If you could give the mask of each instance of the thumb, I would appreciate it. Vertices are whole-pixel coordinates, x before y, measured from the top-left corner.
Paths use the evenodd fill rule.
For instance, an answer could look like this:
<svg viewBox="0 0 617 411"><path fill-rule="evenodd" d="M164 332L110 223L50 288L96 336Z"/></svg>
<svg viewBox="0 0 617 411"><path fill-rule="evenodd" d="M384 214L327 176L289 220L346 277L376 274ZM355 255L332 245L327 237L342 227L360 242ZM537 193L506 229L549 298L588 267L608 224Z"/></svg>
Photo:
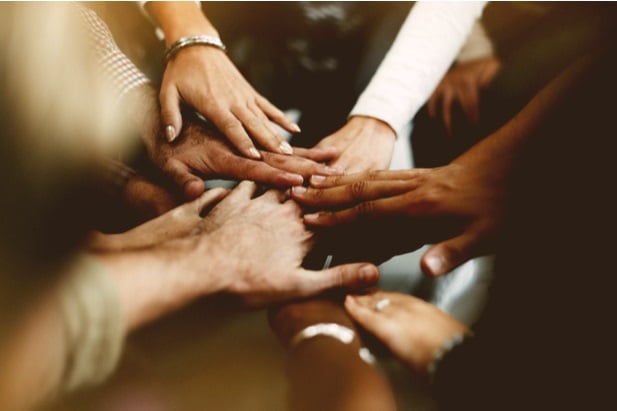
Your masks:
<svg viewBox="0 0 617 411"><path fill-rule="evenodd" d="M346 287L358 289L366 288L375 284L379 278L379 270L375 265L367 263L353 263L341 265L320 271L303 270L303 280L299 290L303 297L313 295L332 288L341 288Z"/></svg>
<svg viewBox="0 0 617 411"><path fill-rule="evenodd" d="M433 277L438 277L451 271L458 266L471 259L479 255L478 242L477 237L469 233L465 233L457 237L440 243L430 248L423 256L421 260L421 267L424 273Z"/></svg>
<svg viewBox="0 0 617 411"><path fill-rule="evenodd" d="M185 164L177 160L172 159L167 162L163 168L163 171L168 174L182 192L186 199L191 200L195 199L203 193L205 189L205 185L202 179L191 173L189 167Z"/></svg>
<svg viewBox="0 0 617 411"><path fill-rule="evenodd" d="M182 127L182 117L180 107L180 96L176 88L172 86L169 87L161 88L160 96L161 112L161 120L164 127L165 135L166 138L169 143L173 142L179 135Z"/></svg>

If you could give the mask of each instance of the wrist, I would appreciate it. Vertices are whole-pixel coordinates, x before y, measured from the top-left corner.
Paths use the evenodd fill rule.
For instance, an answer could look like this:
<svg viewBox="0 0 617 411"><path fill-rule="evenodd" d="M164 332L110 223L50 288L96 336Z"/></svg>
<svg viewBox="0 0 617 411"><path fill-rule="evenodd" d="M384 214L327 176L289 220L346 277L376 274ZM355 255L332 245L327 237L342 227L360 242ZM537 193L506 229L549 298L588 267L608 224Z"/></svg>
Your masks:
<svg viewBox="0 0 617 411"><path fill-rule="evenodd" d="M355 115L350 117L347 123L350 126L371 135L378 135L383 137L388 138L396 139L396 133L389 124L381 120L374 117Z"/></svg>
<svg viewBox="0 0 617 411"><path fill-rule="evenodd" d="M182 37L196 35L206 35L218 37L219 33L204 15L199 5L193 2L148 2L146 6L147 11L157 22L165 34L165 40L166 48Z"/></svg>

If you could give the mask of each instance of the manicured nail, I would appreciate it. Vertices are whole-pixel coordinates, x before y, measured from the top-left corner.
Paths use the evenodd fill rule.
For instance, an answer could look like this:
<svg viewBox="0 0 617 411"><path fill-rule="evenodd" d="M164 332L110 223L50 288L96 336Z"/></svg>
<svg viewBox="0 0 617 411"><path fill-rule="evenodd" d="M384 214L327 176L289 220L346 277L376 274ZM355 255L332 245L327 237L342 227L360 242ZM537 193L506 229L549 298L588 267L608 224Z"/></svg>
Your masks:
<svg viewBox="0 0 617 411"><path fill-rule="evenodd" d="M312 175L310 179L310 182L313 184L319 184L325 181L326 177L325 176L317 175Z"/></svg>
<svg viewBox="0 0 617 411"><path fill-rule="evenodd" d="M286 173L285 175L291 182L291 184L289 185L296 186L300 186L304 183L304 179L301 175L297 174L290 173Z"/></svg>
<svg viewBox="0 0 617 411"><path fill-rule="evenodd" d="M444 258L438 255L431 255L426 257L425 262L426 265L429 269L431 275L436 276L443 274L445 269L445 264L446 262Z"/></svg>
<svg viewBox="0 0 617 411"><path fill-rule="evenodd" d="M335 175L342 175L343 173L343 171L335 167L326 167L326 169L325 169L327 173Z"/></svg>
<svg viewBox="0 0 617 411"><path fill-rule="evenodd" d="M293 154L293 149L290 144L284 141L280 143L279 148L283 153L288 154Z"/></svg>
<svg viewBox="0 0 617 411"><path fill-rule="evenodd" d="M374 266L370 265L365 265L360 268L359 272L360 274L360 278L362 282L370 283L375 282L378 278L378 272L376 268Z"/></svg>
<svg viewBox="0 0 617 411"><path fill-rule="evenodd" d="M294 123L291 126L292 131L296 133L300 133L301 131L301 130L298 124Z"/></svg>
<svg viewBox="0 0 617 411"><path fill-rule="evenodd" d="M258 150L254 148L250 148L248 151L251 157L255 159L261 159L261 155L258 151Z"/></svg>
<svg viewBox="0 0 617 411"><path fill-rule="evenodd" d="M296 186L292 188L293 193L296 194L300 195L306 192L307 191L305 187L303 186Z"/></svg>
<svg viewBox="0 0 617 411"><path fill-rule="evenodd" d="M170 143L174 141L176 137L175 131L175 127L172 125L167 125L165 128L165 132L167 141Z"/></svg>
<svg viewBox="0 0 617 411"><path fill-rule="evenodd" d="M312 214L308 214L304 215L304 219L306 222L313 223L317 222L319 219L319 213L314 213Z"/></svg>

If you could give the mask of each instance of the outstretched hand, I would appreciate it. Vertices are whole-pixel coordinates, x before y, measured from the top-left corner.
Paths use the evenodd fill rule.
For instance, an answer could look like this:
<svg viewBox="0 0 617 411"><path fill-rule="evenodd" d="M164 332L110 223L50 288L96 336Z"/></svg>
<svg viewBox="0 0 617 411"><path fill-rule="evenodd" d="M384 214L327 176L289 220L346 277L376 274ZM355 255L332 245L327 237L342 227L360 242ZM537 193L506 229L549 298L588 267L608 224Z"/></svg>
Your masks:
<svg viewBox="0 0 617 411"><path fill-rule="evenodd" d="M261 151L262 160L249 159L241 155L214 129L196 119L186 121L183 131L183 138L176 142L170 144L160 138L150 142L148 150L152 161L172 179L187 199L195 199L205 190L203 179L216 178L226 178L236 180L246 179L279 187L286 187L302 184L305 177L315 174L326 175L336 175L341 173L323 163L335 157L338 152L334 148L319 149L308 149L296 148L294 156Z"/></svg>
<svg viewBox="0 0 617 411"><path fill-rule="evenodd" d="M263 147L266 151L283 154L293 154L293 150L276 128L274 122L293 134L300 131L299 127L285 116L283 112L254 90L223 51L212 47L197 46L183 49L168 63L163 78L160 91L161 114L168 141L172 141L179 136L183 127L181 109L183 103L193 108L214 124L243 157L257 159L262 158L254 142Z"/></svg>
<svg viewBox="0 0 617 411"><path fill-rule="evenodd" d="M354 296L348 295L344 304L350 316L363 328L383 342L393 354L411 368L420 373L425 373L436 351L446 342L457 335L462 335L468 332L467 327L435 306L413 296L392 292L377 291L371 294Z"/></svg>
<svg viewBox="0 0 617 411"><path fill-rule="evenodd" d="M441 168L362 173L337 177L311 178L311 187L293 187L291 196L305 207L321 210L304 216L305 223L314 227L328 227L368 221L388 221L392 230L389 236L384 237L383 242L400 248L401 238L416 249L419 241L426 243L437 243L424 254L421 263L424 272L433 276L445 274L471 258L493 251L493 240L502 222L503 209L505 205L505 190L501 181L494 173L483 168L452 163Z"/></svg>
<svg viewBox="0 0 617 411"><path fill-rule="evenodd" d="M292 200L286 198L285 194L275 189L254 198L257 187L255 183L244 181L206 215L204 223L208 232L208 254L212 255L211 269L225 274L223 291L238 297L248 306L255 307L297 298L307 297L332 288L348 287L361 289L372 285L377 281L379 274L376 266L366 263L345 264L320 271L307 270L300 265L311 247L312 233L303 225L300 207Z"/></svg>

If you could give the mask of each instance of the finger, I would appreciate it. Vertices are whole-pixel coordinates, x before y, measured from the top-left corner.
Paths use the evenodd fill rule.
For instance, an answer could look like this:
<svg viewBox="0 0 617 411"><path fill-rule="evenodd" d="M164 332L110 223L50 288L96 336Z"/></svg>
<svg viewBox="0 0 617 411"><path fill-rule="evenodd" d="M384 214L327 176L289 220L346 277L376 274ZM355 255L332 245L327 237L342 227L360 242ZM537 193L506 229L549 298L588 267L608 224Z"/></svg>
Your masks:
<svg viewBox="0 0 617 411"><path fill-rule="evenodd" d="M161 120L164 127L166 140L171 143L179 136L182 126L182 119L180 107L180 96L176 88L172 86L161 88L159 99L161 106Z"/></svg>
<svg viewBox="0 0 617 411"><path fill-rule="evenodd" d="M254 195L257 189L257 184L252 181L245 180L239 183L227 196L225 200L228 201L247 201L251 199Z"/></svg>
<svg viewBox="0 0 617 411"><path fill-rule="evenodd" d="M187 165L175 159L171 159L164 165L163 170L166 174L170 176L175 183L182 192L185 198L189 200L192 200L200 196L205 191L205 185L202 179L192 173Z"/></svg>
<svg viewBox="0 0 617 411"><path fill-rule="evenodd" d="M364 180L373 181L402 180L407 180L414 179L425 174L430 170L424 169L413 169L411 170L382 170L362 172L360 173L347 174L340 176L331 176L313 175L310 179L310 183L312 187L321 188L326 188L351 184L355 182Z"/></svg>
<svg viewBox="0 0 617 411"><path fill-rule="evenodd" d="M347 185L323 189L307 188L300 186L293 187L291 193L293 198L300 203L308 206L323 207L342 206L354 204L360 202L398 195L417 188L416 181L396 180L377 181L359 180L355 182Z"/></svg>
<svg viewBox="0 0 617 411"><path fill-rule="evenodd" d="M296 155L291 156L274 153L262 152L264 162L278 169L296 173L308 178L312 175L316 174L323 175L341 175L340 171L325 164L318 163Z"/></svg>
<svg viewBox="0 0 617 411"><path fill-rule="evenodd" d="M421 267L424 273L433 277L437 277L445 274L453 270L453 269L474 257L481 255L477 236L470 233L466 233L459 236L436 245L432 247L425 253L421 259Z"/></svg>
<svg viewBox="0 0 617 411"><path fill-rule="evenodd" d="M201 214L204 209L211 206L224 198L229 192L229 190L222 188L214 188L208 190L204 193L196 200L192 203L197 213L197 214Z"/></svg>
<svg viewBox="0 0 617 411"><path fill-rule="evenodd" d="M269 151L284 154L292 154L293 150L291 147L278 132L273 133L266 124L270 121L266 119L265 116L260 118L250 107L240 107L231 111L241 121L244 127L256 141Z"/></svg>
<svg viewBox="0 0 617 411"><path fill-rule="evenodd" d="M303 184L304 180L303 176L295 172L289 172L271 166L264 161L258 161L239 157L225 164L221 172L221 176L239 180L245 179L254 181L279 187L288 187ZM273 153L267 153L270 155Z"/></svg>
<svg viewBox="0 0 617 411"><path fill-rule="evenodd" d="M246 157L256 159L261 159L261 155L246 132L241 121L229 112L225 111L220 111L218 115L214 116L210 119L217 127L228 139L237 150Z"/></svg>
<svg viewBox="0 0 617 411"><path fill-rule="evenodd" d="M287 118L283 112L262 96L258 96L256 100L257 105L266 115L270 119L291 133L298 133L301 131L299 126L291 120Z"/></svg>
<svg viewBox="0 0 617 411"><path fill-rule="evenodd" d="M449 89L444 92L442 103L442 116L446 130L449 136L453 135L452 134L452 115L451 111L453 102L455 98L454 92Z"/></svg>
<svg viewBox="0 0 617 411"><path fill-rule="evenodd" d="M373 307L369 307L360 303L358 298L354 296L348 295L344 301L344 305L351 318L359 324L363 328L380 339L381 340L388 340L388 336L391 326L388 325L391 320L381 312L376 311Z"/></svg>
<svg viewBox="0 0 617 411"><path fill-rule="evenodd" d="M259 198L262 198L268 201L276 201L274 202L282 203L287 200L287 197L285 192L281 190L268 190Z"/></svg>
<svg viewBox="0 0 617 411"><path fill-rule="evenodd" d="M333 288L346 288L363 289L373 285L379 280L379 270L375 265L364 263L353 263L349 264L341 265L320 271L313 271L301 269L296 287L299 293L298 297L308 297Z"/></svg>
<svg viewBox="0 0 617 411"><path fill-rule="evenodd" d="M294 153L298 156L318 162L324 162L332 160L336 158L341 152L334 146L321 148L315 147L309 149L297 147L294 147Z"/></svg>

